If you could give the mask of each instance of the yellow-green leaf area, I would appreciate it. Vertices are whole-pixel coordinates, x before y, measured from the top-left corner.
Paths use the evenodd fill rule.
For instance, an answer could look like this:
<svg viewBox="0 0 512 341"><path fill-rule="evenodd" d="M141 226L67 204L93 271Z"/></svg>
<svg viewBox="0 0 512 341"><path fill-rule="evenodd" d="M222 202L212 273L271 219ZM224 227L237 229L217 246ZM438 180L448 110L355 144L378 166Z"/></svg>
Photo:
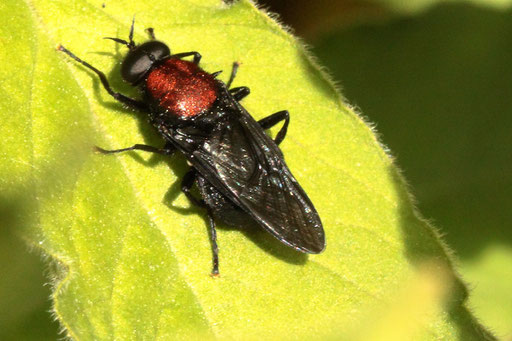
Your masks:
<svg viewBox="0 0 512 341"><path fill-rule="evenodd" d="M188 339L278 339L331 338L364 339L358 329L362 326L376 326L376 335L392 335L371 322L393 320L408 293L426 293L428 304L421 299L411 305L419 315L401 335L411 335L418 339L480 339L488 334L465 309L466 289L455 276L446 252L432 229L416 215L402 178L368 126L346 105L296 40L247 0L228 5L220 1L36 1L24 2L10 0L2 4L2 13L20 13L20 17L10 17L1 42L11 53L2 52L2 88L6 95L1 104L2 132L8 139L0 151L8 162L2 165L2 187L12 189L34 208L22 234L54 259L58 266L53 296L55 314L73 340ZM199 51L202 55L201 67L210 72L225 70L221 77L226 81L233 60L242 63L234 86L248 85L252 93L242 103L258 119L287 108L293 121L282 147L286 161L318 209L326 230L327 248L321 255L306 256L284 246L264 231L227 228L221 224L218 229L221 277L210 278L211 254L204 211L192 207L180 190L180 180L189 168L181 155L165 157L134 153L116 156L94 155L92 145L118 149L140 143L159 146L163 143L143 115L129 111L109 97L93 74L55 49L60 43L105 73L116 90L134 97L139 94L121 81L118 68L125 50L102 36L127 37L132 16L136 14L135 41L147 40L144 28L154 27L157 38L168 43L173 53ZM439 275L447 280L440 284L424 273ZM434 283L425 288L414 283Z"/></svg>

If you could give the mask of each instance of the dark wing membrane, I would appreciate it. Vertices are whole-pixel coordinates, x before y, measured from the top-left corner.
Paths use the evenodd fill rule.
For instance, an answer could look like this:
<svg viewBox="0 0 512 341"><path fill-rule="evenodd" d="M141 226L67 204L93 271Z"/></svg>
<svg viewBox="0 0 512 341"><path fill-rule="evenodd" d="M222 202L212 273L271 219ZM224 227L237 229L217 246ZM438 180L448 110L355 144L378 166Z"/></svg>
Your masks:
<svg viewBox="0 0 512 341"><path fill-rule="evenodd" d="M325 248L325 239L321 221L313 205L284 162L281 151L270 137L266 135L259 125L239 104L235 102L236 111L227 107L230 112L226 124L219 124L203 146L193 152L194 157L191 161L201 174L220 191L247 212L267 230L284 243L302 252L320 253Z"/></svg>

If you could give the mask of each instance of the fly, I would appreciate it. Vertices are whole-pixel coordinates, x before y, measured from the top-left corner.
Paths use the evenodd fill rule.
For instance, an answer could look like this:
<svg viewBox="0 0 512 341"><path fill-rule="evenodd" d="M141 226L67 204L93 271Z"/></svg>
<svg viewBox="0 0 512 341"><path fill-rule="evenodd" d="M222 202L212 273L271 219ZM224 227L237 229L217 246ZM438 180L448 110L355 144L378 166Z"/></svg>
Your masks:
<svg viewBox="0 0 512 341"><path fill-rule="evenodd" d="M115 99L130 108L148 115L149 120L165 141L164 147L160 148L142 144L136 144L127 148L108 150L96 147L99 152L109 154L138 150L166 155L170 155L177 151L182 152L191 167L182 180L181 189L192 203L205 209L208 214L213 258L212 275L219 275L219 263L215 219L234 226L247 225L248 220L254 221L284 244L300 252L316 254L325 249L325 235L319 216L312 203L286 165L281 151L278 146L285 138L290 120L288 111L280 111L258 121L253 118L239 102L251 92L247 86L231 87L239 65L235 62L227 84L215 78L219 73L208 73L199 67L201 56L197 51L173 54L167 45L155 39L153 28L148 30L151 40L138 45L133 41L134 21L132 22L128 41L117 38L106 38L126 46L129 51L121 64L121 75L123 80L140 90L141 99L132 99L112 89L104 73L84 61L62 46L57 48L95 73L108 93ZM273 140L264 131L283 121L283 125ZM198 187L201 198L194 196L190 191L195 183ZM192 61L183 60L192 56Z"/></svg>

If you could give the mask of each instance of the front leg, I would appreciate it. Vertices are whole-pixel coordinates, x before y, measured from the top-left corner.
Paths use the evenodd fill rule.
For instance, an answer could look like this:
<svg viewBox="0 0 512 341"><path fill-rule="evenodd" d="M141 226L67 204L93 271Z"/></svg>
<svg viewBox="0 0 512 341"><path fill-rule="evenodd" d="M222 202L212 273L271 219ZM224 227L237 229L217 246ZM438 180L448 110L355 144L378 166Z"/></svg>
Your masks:
<svg viewBox="0 0 512 341"><path fill-rule="evenodd" d="M174 54L169 57L174 58L178 58L180 59L189 56L194 56L193 60L194 64L198 65L202 57L200 53L195 51L191 52L186 52L182 53Z"/></svg>
<svg viewBox="0 0 512 341"><path fill-rule="evenodd" d="M95 73L99 78L102 84L105 89L113 98L122 103L134 109L142 111L148 112L149 110L148 106L143 102L130 98L120 93L113 91L104 73L100 71L88 63L79 58L72 53L63 46L59 44L58 50L63 52L81 64Z"/></svg>
<svg viewBox="0 0 512 341"><path fill-rule="evenodd" d="M156 40L155 34L154 32L154 28L150 27L146 28L145 30L148 34L151 40Z"/></svg>

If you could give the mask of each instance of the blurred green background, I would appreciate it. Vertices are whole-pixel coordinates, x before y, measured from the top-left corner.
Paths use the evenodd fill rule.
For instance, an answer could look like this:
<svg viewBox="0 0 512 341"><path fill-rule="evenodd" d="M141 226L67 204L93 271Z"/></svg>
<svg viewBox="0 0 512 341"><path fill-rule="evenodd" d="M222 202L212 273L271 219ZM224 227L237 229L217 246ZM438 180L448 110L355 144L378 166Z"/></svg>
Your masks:
<svg viewBox="0 0 512 341"><path fill-rule="evenodd" d="M312 52L338 82L348 102L358 107L368 121L375 124L384 145L388 147L408 180L420 211L440 230L458 260L460 273L470 288L470 305L475 315L500 338L512 340L512 133L512 11L507 0L480 0L451 2L428 0L376 0L372 1L342 0L270 0L259 2L275 13L312 47ZM0 340L56 340L58 327L48 312L50 290L43 275L46 267L38 254L27 252L27 247L8 230L0 229L0 265L3 275L0 280ZM9 207L0 206L0 217L8 217Z"/></svg>

